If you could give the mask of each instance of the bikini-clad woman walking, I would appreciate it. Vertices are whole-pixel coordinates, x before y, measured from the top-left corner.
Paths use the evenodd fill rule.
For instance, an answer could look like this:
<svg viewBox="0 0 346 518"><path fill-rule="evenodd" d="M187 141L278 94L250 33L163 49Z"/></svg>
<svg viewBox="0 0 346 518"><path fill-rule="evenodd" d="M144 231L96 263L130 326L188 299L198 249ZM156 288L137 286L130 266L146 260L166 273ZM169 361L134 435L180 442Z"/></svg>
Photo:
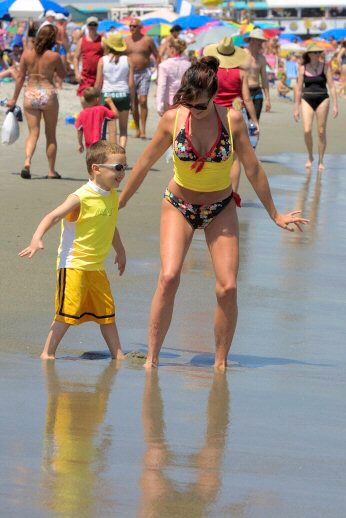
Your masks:
<svg viewBox="0 0 346 518"><path fill-rule="evenodd" d="M299 71L295 103L294 112L294 117L297 122L299 121L299 105L301 105L303 119L305 143L308 151L308 159L305 165L307 169L311 168L313 160L312 124L315 114L316 118L318 131L318 152L319 156L318 165L318 171L322 171L325 169L324 162L324 156L326 148L326 126L330 103L328 88L331 95L333 103L333 117L337 117L338 109L336 91L330 67L321 60L323 52L316 44L312 43L307 47L307 51L303 56L303 65L299 66Z"/></svg>
<svg viewBox="0 0 346 518"><path fill-rule="evenodd" d="M289 224L301 225L308 222L297 213L279 214L274 205L266 176L250 144L245 123L240 112L213 104L218 89L217 72L219 61L214 57L205 57L185 71L180 88L174 98L174 107L164 113L151 142L137 161L120 197L119 206L123 208L140 186L152 166L173 143L173 155L174 175L165 191L162 203L160 239L161 268L157 288L152 301L149 327L148 354L145 367L157 367L161 347L171 322L175 297L179 284L182 267L196 229L203 229L211 256L216 277L216 307L214 324L215 344L215 368L226 368L228 354L237 322L237 279L239 255L237 206L240 202L238 195L232 191L230 172L235 151L243 164L247 177L273 221L282 228L293 231Z"/></svg>
<svg viewBox="0 0 346 518"><path fill-rule="evenodd" d="M57 151L56 130L58 117L59 105L57 94L53 79L55 72L62 80L67 75L59 54L51 50L56 43L57 29L51 25L47 25L39 31L34 43L34 48L24 50L21 59L13 97L7 104L11 108L15 106L27 74L27 82L24 93L24 114L27 121L29 132L26 142L24 167L21 172L21 177L25 179L31 179L30 169L32 157L35 151L40 132L40 124L42 115L45 123L46 145L46 152L48 160L48 173L47 178L59 179L60 175L55 170L55 164Z"/></svg>

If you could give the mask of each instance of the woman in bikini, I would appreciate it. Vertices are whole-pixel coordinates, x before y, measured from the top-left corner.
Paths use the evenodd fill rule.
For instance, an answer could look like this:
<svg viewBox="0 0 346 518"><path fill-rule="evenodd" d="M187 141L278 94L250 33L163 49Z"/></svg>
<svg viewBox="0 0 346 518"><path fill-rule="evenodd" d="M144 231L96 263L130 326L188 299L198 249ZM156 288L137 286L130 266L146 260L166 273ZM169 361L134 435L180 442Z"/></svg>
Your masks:
<svg viewBox="0 0 346 518"><path fill-rule="evenodd" d="M338 112L337 99L335 87L330 67L320 60L323 52L316 44L312 43L307 47L307 51L303 56L303 63L299 68L299 72L295 98L294 117L297 122L299 121L299 105L301 105L303 119L305 143L308 151L308 159L305 165L307 169L311 169L313 158L312 125L315 114L316 118L318 131L318 154L319 154L318 167L319 173L325 169L324 162L324 156L326 148L326 126L330 103L328 89L332 97L333 103L333 118L337 116Z"/></svg>
<svg viewBox="0 0 346 518"><path fill-rule="evenodd" d="M24 113L27 121L29 132L26 142L24 167L21 172L21 177L25 179L31 179L31 162L39 136L41 117L43 117L45 123L46 145L46 151L48 162L48 174L46 178L57 179L62 178L55 170L55 165L57 149L56 134L59 106L56 90L53 79L55 73L63 80L66 72L59 54L51 50L56 43L57 30L53 25L47 25L39 31L34 44L34 48L24 50L21 59L13 97L7 104L11 109L15 106L27 74L27 82L24 93Z"/></svg>
<svg viewBox="0 0 346 518"><path fill-rule="evenodd" d="M170 181L164 195L162 203L160 240L161 268L157 288L153 298L150 315L148 353L146 367L157 367L159 353L171 321L175 296L178 288L182 266L196 229L203 229L211 256L216 277L216 306L214 330L216 346L215 367L223 369L227 366L227 357L235 330L237 317L238 226L236 206L240 206L240 197L232 191L230 173L235 151L244 165L248 179L274 222L282 228L293 231L290 225L294 224L301 230L300 225L308 222L297 213L279 214L273 203L266 175L258 161L249 141L246 126L241 113L213 103L218 88L217 73L219 60L214 57L205 57L185 71L180 88L174 98L174 107L163 114L153 139L138 160L120 197L120 207L124 207L140 186L149 170L173 143L174 176Z"/></svg>

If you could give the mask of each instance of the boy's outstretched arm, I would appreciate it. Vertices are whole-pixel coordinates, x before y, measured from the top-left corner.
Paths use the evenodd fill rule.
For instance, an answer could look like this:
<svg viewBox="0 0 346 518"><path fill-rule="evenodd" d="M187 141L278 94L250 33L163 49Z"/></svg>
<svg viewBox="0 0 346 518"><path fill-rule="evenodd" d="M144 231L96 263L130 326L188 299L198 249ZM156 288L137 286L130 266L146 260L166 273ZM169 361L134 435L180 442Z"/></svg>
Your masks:
<svg viewBox="0 0 346 518"><path fill-rule="evenodd" d="M44 248L42 239L45 234L51 227L57 223L68 214L76 212L80 207L80 202L79 198L75 195L70 195L64 202L51 212L44 217L39 224L32 238L31 242L28 247L27 247L17 254L21 257L27 256L30 258L39 250Z"/></svg>
<svg viewBox="0 0 346 518"><path fill-rule="evenodd" d="M112 242L113 247L116 253L115 259L114 263L119 265L118 266L119 273L121 276L124 272L126 264L126 256L125 249L121 240L120 235L117 228L116 227L114 234Z"/></svg>

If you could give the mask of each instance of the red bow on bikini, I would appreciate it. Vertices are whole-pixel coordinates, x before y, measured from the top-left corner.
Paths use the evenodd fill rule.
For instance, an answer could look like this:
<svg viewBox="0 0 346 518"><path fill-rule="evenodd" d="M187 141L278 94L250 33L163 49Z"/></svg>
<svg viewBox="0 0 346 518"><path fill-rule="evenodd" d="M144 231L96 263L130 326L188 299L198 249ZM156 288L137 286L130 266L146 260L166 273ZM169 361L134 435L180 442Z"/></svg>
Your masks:
<svg viewBox="0 0 346 518"><path fill-rule="evenodd" d="M191 166L191 170L196 169L196 173L200 172L203 168L206 161L206 157L199 157L196 161L195 160Z"/></svg>

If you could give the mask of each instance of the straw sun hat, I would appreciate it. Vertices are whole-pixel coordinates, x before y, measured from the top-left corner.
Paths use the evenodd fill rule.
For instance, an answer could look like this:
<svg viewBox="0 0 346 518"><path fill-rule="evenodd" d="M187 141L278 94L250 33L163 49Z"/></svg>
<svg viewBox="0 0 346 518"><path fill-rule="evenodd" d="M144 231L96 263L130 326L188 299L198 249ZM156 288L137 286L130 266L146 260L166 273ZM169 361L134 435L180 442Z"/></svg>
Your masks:
<svg viewBox="0 0 346 518"><path fill-rule="evenodd" d="M219 59L221 68L235 68L240 66L244 64L248 59L248 53L244 50L234 45L232 38L228 37L224 37L219 43L209 45L204 48L203 55L206 56L211 56L215 57Z"/></svg>
<svg viewBox="0 0 346 518"><path fill-rule="evenodd" d="M308 53L321 53L324 51L315 43L310 43L307 47L305 52Z"/></svg>
<svg viewBox="0 0 346 518"><path fill-rule="evenodd" d="M112 49L117 52L122 52L126 50L127 46L123 38L120 34L114 33L113 34L109 34L109 36L105 38L106 37L102 38L102 42L108 47Z"/></svg>
<svg viewBox="0 0 346 518"><path fill-rule="evenodd" d="M244 39L245 42L249 42L251 38L252 39L255 39L263 41L267 41L267 39L262 29L256 28L257 29L253 29L249 34L247 38L246 36Z"/></svg>

